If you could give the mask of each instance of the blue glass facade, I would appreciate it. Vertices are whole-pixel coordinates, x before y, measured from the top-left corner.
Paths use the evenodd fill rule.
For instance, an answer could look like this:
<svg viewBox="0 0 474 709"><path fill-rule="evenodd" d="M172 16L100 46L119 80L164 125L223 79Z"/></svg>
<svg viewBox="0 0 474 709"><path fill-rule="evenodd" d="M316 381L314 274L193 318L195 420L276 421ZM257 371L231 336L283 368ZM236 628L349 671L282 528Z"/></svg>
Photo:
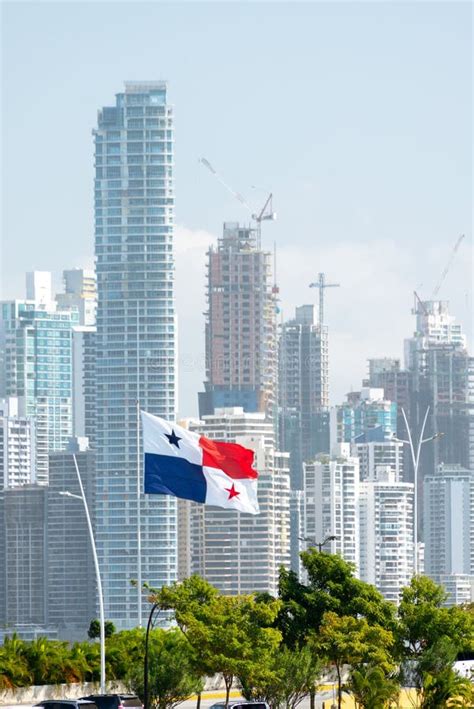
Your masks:
<svg viewBox="0 0 474 709"><path fill-rule="evenodd" d="M347 402L338 407L338 416L342 442L357 442L357 443L388 440L397 433L397 403L384 400L363 400L356 403Z"/></svg>
<svg viewBox="0 0 474 709"><path fill-rule="evenodd" d="M161 82L130 82L116 97L116 105L99 110L98 126L95 132L95 244L98 294L96 349L96 446L97 450L96 513L97 546L104 580L105 614L121 628L136 626L138 621L137 592L129 582L137 577L137 397L141 408L168 419L175 418L175 319L173 295L173 216L174 212L173 151L174 140L172 108L168 103L166 83ZM176 499L167 496L141 497L142 579L155 587L175 581L177 568Z"/></svg>
<svg viewBox="0 0 474 709"><path fill-rule="evenodd" d="M34 418L36 423L36 480L45 484L48 480L48 452L65 450L72 435L72 389L73 383L72 360L72 328L79 323L79 314L75 311L55 311L53 307L39 306L27 301L4 302L1 307L1 327L5 361L5 380L2 388L7 396L19 396L22 415Z"/></svg>

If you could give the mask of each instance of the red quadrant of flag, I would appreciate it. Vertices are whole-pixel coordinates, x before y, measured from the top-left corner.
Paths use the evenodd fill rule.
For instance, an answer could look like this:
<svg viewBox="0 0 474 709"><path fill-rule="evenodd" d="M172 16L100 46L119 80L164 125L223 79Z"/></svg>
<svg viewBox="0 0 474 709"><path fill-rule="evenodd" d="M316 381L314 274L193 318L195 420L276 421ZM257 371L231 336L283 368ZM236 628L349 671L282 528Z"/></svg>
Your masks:
<svg viewBox="0 0 474 709"><path fill-rule="evenodd" d="M217 441L201 436L199 440L199 445L203 452L203 456L202 465L207 467L216 468L224 471L232 479L258 478L258 472L253 468L254 456L254 452L238 444Z"/></svg>

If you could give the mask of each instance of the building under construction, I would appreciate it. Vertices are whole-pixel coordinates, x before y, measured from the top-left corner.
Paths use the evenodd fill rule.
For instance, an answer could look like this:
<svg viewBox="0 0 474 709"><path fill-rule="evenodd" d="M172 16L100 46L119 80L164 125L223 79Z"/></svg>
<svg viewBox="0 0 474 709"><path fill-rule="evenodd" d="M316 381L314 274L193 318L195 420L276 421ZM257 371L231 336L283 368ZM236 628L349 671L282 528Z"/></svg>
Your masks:
<svg viewBox="0 0 474 709"><path fill-rule="evenodd" d="M412 375L411 412L411 420L414 431L419 430L427 408L430 407L426 434L443 433L442 438L425 452L425 460L421 462L426 474L431 474L441 463L458 464L465 467L469 467L469 438L470 404L469 377L471 362L466 346L466 341L460 325L455 322L455 318L450 314L447 301L417 301L414 313L416 317L416 331L411 339L406 341L406 364Z"/></svg>
<svg viewBox="0 0 474 709"><path fill-rule="evenodd" d="M206 332L206 372L205 391L199 394L199 416L214 414L216 408L240 406L247 412L265 412L269 418L274 419L277 368L276 317L277 288L272 286L271 253L260 249L258 228L245 227L233 222L224 223L223 235L218 242L217 248L211 247L208 253Z"/></svg>

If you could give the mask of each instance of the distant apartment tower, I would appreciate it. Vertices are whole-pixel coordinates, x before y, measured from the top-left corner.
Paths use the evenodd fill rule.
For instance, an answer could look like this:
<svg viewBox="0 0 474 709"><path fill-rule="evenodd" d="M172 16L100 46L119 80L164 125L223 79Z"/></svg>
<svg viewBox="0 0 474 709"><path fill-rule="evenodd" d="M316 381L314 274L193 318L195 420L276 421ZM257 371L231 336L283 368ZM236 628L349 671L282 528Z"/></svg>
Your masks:
<svg viewBox="0 0 474 709"><path fill-rule="evenodd" d="M190 532L191 548L191 570L205 578L223 593L231 595L258 592L277 594L280 566L290 567L290 492L288 462L288 455L276 452L274 448L274 433L272 423L265 419L265 413L245 413L241 407L217 409L213 415L204 416L201 422L190 425L191 430L195 430L212 439L237 442L255 451L255 467L259 473L258 484L259 515L252 515L192 503Z"/></svg>
<svg viewBox="0 0 474 709"><path fill-rule="evenodd" d="M386 399L397 404L397 437L402 438L408 437L403 412L410 421L413 379L412 372L401 368L400 360L393 358L375 358L368 360L369 368L368 380L364 380L363 385L372 388L382 388ZM412 479L410 452L407 446L404 450L404 474Z"/></svg>
<svg viewBox="0 0 474 709"><path fill-rule="evenodd" d="M414 488L412 483L405 483L398 480L394 470L387 466L378 468L373 478L360 483L359 492L360 546L360 578L368 583L374 584L386 599L395 603L399 602L402 589L409 584L414 572L413 513Z"/></svg>
<svg viewBox="0 0 474 709"><path fill-rule="evenodd" d="M0 306L0 347L3 351L2 355L4 371L0 396L19 398L19 416L34 419L36 428L36 481L44 485L48 480L48 455L50 451L65 449L73 429L72 399L73 394L72 347L73 328L79 323L77 310L59 310L51 295L51 274L47 272L34 272L27 274L27 299L2 302Z"/></svg>
<svg viewBox="0 0 474 709"><path fill-rule="evenodd" d="M361 390L347 394L346 402L331 409L330 416L330 432L331 448L339 443L364 443L372 441L382 441L392 438L397 433L397 404L387 399L382 388L363 387Z"/></svg>
<svg viewBox="0 0 474 709"><path fill-rule="evenodd" d="M316 454L322 452L329 453L329 426L328 361L328 337L327 328L315 323L314 305L304 305L296 308L295 318L286 322L282 326L279 341L279 409L280 447L290 452L290 469L292 489L303 489L303 461L314 459Z"/></svg>
<svg viewBox="0 0 474 709"><path fill-rule="evenodd" d="M427 475L424 479L424 530L425 552L425 573L438 582L442 576L457 574L474 574L474 541L473 537L474 521L474 473L458 465L441 464L433 475Z"/></svg>
<svg viewBox="0 0 474 709"><path fill-rule="evenodd" d="M448 575L442 575L439 580L439 582L444 588L447 594L447 599L443 605L447 606L462 605L474 602L474 574L450 574Z"/></svg>
<svg viewBox="0 0 474 709"><path fill-rule="evenodd" d="M441 462L457 464L465 467L469 467L469 436L473 405L470 401L470 374L472 367L466 347L466 339L460 326L449 312L448 302L444 301L417 301L415 310L416 318L416 329L413 337L405 341L406 368L411 372L413 383L411 407L411 426L419 430L428 405L430 409L427 425L426 434L442 432L444 436L434 445L425 448L421 461L421 478L427 474L431 474Z"/></svg>
<svg viewBox="0 0 474 709"><path fill-rule="evenodd" d="M157 81L126 82L124 91L117 94L115 105L99 110L97 128L93 131L95 140L95 248L98 297L95 374L96 388L96 527L98 554L103 575L106 616L120 628L135 627L140 621L137 591L129 581L137 578L138 524L141 530L142 578L155 587L174 582L177 572L176 499L169 496L137 497L137 486L141 484L141 474L137 467L137 399L142 409L170 420L175 418L176 394L176 335L173 293L174 264L173 251L174 207L173 159L174 147L173 109L169 103L166 82Z"/></svg>
<svg viewBox="0 0 474 709"><path fill-rule="evenodd" d="M68 310L77 310L79 317L79 323L73 329L73 353L72 357L73 375L73 436L78 438L87 437L91 446L93 446L95 434L95 354L97 291L95 272L91 269L77 269L63 271L64 292L56 295L56 301L61 309Z"/></svg>
<svg viewBox="0 0 474 709"><path fill-rule="evenodd" d="M256 229L226 222L217 248L211 247L208 253L206 333L206 372L205 391L199 394L199 410L200 416L213 414L216 408L240 406L247 412L265 412L271 419L275 416L277 371L275 291L271 281L271 254L261 249L258 242Z"/></svg>
<svg viewBox="0 0 474 709"><path fill-rule="evenodd" d="M47 532L46 524L48 487L39 485L25 485L0 491L0 569L0 628L8 628L21 634L25 632L35 632L36 628L44 629L47 624L47 579L46 566ZM67 589L62 590L67 593Z"/></svg>
<svg viewBox="0 0 474 709"><path fill-rule="evenodd" d="M56 300L60 310L77 309L79 316L79 324L85 326L94 326L96 322L97 298L97 289L95 273L92 269L81 269L63 270L64 292L56 295Z"/></svg>
<svg viewBox="0 0 474 709"><path fill-rule="evenodd" d="M336 447L331 456L319 456L313 461L304 463L305 487L305 531L309 546L321 543L331 535L337 538L324 545L324 549L331 553L338 554L359 569L359 511L358 507L359 485L359 459L350 456L350 448L348 444L343 444Z"/></svg>
<svg viewBox="0 0 474 709"><path fill-rule="evenodd" d="M48 625L56 627L59 637L68 640L79 640L85 637L91 620L97 616L97 591L90 539L82 500L61 495L62 490L81 496L73 455L76 458L90 513L94 513L94 478L95 468L93 451L87 449L87 439L71 439L67 451L50 453L50 472L47 502L47 519L46 523L47 539L47 617ZM66 589L79 589L74 593L67 593Z"/></svg>
<svg viewBox="0 0 474 709"><path fill-rule="evenodd" d="M393 471L396 481L403 481L404 457L403 443L393 439L380 441L372 441L361 443L353 443L351 446L352 455L358 456L360 465L360 477L361 481L369 479L376 479L378 468L389 468Z"/></svg>
<svg viewBox="0 0 474 709"><path fill-rule="evenodd" d="M7 399L0 399L0 487L10 488L35 482L36 477L35 454L35 428L34 419L18 416L18 399L11 397Z"/></svg>
<svg viewBox="0 0 474 709"><path fill-rule="evenodd" d="M88 529L82 501L60 495L64 491L79 495L80 491L73 458L75 452L91 513L93 500L94 462L91 451L85 451L85 441L70 441L69 450L50 453L49 485L24 485L0 491L0 566L5 572L0 575L0 629L16 632L26 638L47 634L70 640L79 640L84 638L91 619L96 616L96 584Z"/></svg>

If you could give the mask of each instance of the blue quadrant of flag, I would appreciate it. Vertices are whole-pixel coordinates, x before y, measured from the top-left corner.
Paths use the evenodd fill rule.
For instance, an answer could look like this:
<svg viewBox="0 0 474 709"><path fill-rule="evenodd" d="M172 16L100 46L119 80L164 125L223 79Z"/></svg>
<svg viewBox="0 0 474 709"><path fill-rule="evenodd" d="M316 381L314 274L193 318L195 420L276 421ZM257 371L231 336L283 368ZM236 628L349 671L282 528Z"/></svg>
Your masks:
<svg viewBox="0 0 474 709"><path fill-rule="evenodd" d="M150 453L145 453L145 493L173 495L182 498L202 503L205 503L207 485L202 470L202 466L191 463L183 458L161 455Z"/></svg>

